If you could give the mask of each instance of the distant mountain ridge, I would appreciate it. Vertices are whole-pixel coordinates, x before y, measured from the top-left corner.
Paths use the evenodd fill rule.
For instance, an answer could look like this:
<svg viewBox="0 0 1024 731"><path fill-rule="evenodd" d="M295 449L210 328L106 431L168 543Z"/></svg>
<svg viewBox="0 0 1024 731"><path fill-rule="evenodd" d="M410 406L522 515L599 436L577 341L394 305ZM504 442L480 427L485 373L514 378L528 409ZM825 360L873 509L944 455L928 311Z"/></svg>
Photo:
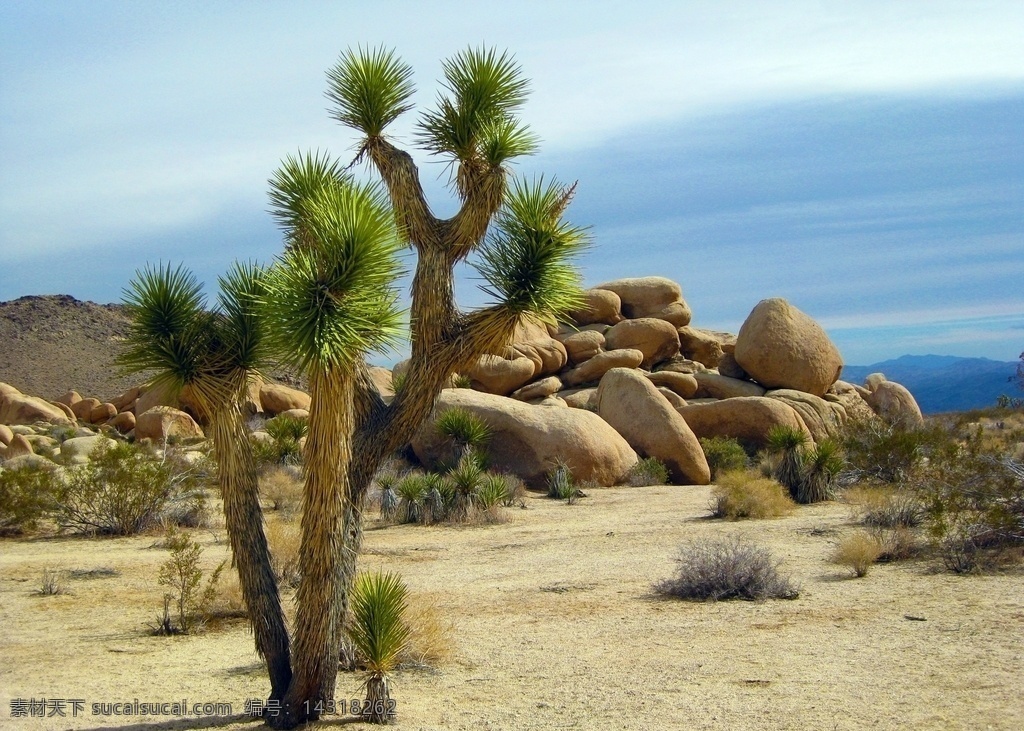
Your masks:
<svg viewBox="0 0 1024 731"><path fill-rule="evenodd" d="M997 361L985 358L971 358L937 355L905 355L898 358L865 366L845 365L841 377L845 381L862 385L867 375L878 372L908 388L915 397L924 414L930 414L994 406L999 395L1024 396L1015 383L1010 382L1016 374L1017 361Z"/></svg>

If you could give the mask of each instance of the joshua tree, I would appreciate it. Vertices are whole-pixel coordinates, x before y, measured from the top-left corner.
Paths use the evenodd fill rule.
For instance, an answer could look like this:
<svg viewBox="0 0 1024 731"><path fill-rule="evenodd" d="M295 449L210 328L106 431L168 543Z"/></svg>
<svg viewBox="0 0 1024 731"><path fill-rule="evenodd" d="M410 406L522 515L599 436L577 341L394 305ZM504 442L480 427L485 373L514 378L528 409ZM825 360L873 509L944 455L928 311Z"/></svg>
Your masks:
<svg viewBox="0 0 1024 731"><path fill-rule="evenodd" d="M254 634L257 653L266 661L271 683L271 700L281 700L291 681L289 641L271 563L258 496L257 472L241 407L252 376L266 355L265 333L254 303L261 290L259 269L239 264L220 281L219 307L209 312L195 277L183 268L172 269L169 265L139 272L124 294L134 319L120 363L130 372L155 371L154 387L189 391L212 435L227 529L240 582Z"/></svg>
<svg viewBox="0 0 1024 731"><path fill-rule="evenodd" d="M486 50L465 50L445 64L445 90L435 111L425 113L418 124L421 147L449 162L453 187L462 205L449 220L435 217L427 204L412 157L385 138L384 130L410 107L412 70L387 50L360 50L347 52L328 74L333 117L361 134L357 159L371 162L386 186L398 240L418 253L412 285L410 320L411 356L408 374L390 404L384 402L369 379L361 354L385 340L377 334L393 326L393 310L380 301L374 315L342 316L347 296L332 296L322 285L330 266L318 271L305 259L327 232L346 230L343 214L358 215L374 194L344 203L335 192L352 186L338 165L321 156L289 161L272 182L271 200L288 236L288 253L270 278L268 301L271 310L281 309L276 292L294 292L300 317L271 316L276 331L305 339L301 365L311 367L312 403L307 447L307 493L302 550L304 591L300 585L295 636L295 676L279 716L267 720L283 728L319 717L320 703L332 700L342 621L346 617L362 535L362 507L374 474L386 458L405 443L429 413L446 379L470 365L478 356L505 346L522 320L530 316L549 322L580 303L578 275L569 260L588 243L583 230L561 221L574 190L551 181L509 182L508 162L533 151L536 141L515 114L526 98L527 83L511 57ZM473 254L493 304L468 314L459 311L454 298L454 266ZM387 291L395 270L380 261L389 277L379 277L364 297ZM324 352L321 344L361 327L360 337ZM317 409L328 423L324 428L313 426ZM316 327L323 327L330 337L317 335ZM342 654L352 665L352 652Z"/></svg>

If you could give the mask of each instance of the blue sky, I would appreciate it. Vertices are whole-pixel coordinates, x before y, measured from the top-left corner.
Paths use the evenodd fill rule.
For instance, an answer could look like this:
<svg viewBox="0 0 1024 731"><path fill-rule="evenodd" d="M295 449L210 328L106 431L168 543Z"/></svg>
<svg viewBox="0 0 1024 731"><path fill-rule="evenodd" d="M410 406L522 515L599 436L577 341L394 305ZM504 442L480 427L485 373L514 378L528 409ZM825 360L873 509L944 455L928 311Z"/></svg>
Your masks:
<svg viewBox="0 0 1024 731"><path fill-rule="evenodd" d="M512 51L534 84L524 116L543 141L540 153L517 164L518 171L580 181L570 217L591 227L595 245L580 263L588 285L622 276L663 275L680 281L698 326L735 331L759 299L781 295L823 323L850 364L865 364L904 354L934 353L1016 360L1024 344L1024 2L648 2L626 6L619 2L54 2L3 0L0 9L0 301L28 294L66 293L100 302L116 301L135 270L159 259L185 262L210 284L236 258L272 259L281 239L266 211L266 181L284 155L300 150L324 148L347 161L355 138L326 116L324 72L348 45L392 45L415 68L420 109L433 104L442 60L468 45L489 44ZM439 214L452 211L441 167L417 152L427 190ZM483 301L467 276L458 288L465 307ZM415 114L393 130L400 142L410 140Z"/></svg>

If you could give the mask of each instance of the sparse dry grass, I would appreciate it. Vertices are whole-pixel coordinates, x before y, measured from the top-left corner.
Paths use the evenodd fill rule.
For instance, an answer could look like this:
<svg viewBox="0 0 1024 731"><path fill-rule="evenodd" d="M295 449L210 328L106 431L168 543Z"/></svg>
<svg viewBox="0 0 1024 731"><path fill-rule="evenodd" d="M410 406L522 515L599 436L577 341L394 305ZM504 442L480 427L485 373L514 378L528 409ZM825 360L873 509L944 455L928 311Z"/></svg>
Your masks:
<svg viewBox="0 0 1024 731"><path fill-rule="evenodd" d="M862 577L866 575L871 565L875 563L883 552L883 546L877 537L864 531L857 531L843 538L837 545L831 557L833 563L850 568L856 577Z"/></svg>
<svg viewBox="0 0 1024 731"><path fill-rule="evenodd" d="M886 485L872 484L861 484L846 490L844 497L846 501L858 508L860 522L867 526L882 528L915 527L921 524L924 518L924 510L920 498L909 490Z"/></svg>
<svg viewBox="0 0 1024 731"><path fill-rule="evenodd" d="M267 522L266 528L267 538L271 554L271 562L274 573L279 583L285 587L295 588L298 584L299 578L299 549L301 541L301 531L300 526L292 522L276 520Z"/></svg>
<svg viewBox="0 0 1024 731"><path fill-rule="evenodd" d="M763 476L754 470L736 470L722 474L713 490L713 498L710 508L714 516L732 520L774 518L786 515L793 511L795 504L784 487L774 479Z"/></svg>
<svg viewBox="0 0 1024 731"><path fill-rule="evenodd" d="M290 519L301 511L303 485L295 469L287 466L273 466L265 471L259 478L259 488L261 497L268 502L271 509L278 512L286 519Z"/></svg>
<svg viewBox="0 0 1024 731"><path fill-rule="evenodd" d="M438 668L447 664L453 658L455 629L451 620L447 618L438 606L437 601L431 595L420 593L409 593L404 620L409 629L409 638L407 646L399 661L399 667L430 668Z"/></svg>

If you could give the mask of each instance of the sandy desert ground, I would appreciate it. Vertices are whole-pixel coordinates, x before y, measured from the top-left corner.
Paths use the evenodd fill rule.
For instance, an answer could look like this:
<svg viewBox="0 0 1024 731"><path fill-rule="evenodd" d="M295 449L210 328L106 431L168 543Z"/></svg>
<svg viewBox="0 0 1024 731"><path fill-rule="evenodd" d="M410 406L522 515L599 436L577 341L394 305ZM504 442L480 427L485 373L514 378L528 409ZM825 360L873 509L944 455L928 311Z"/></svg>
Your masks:
<svg viewBox="0 0 1024 731"><path fill-rule="evenodd" d="M574 506L535 496L504 525L460 528L405 526L368 531L362 567L398 570L420 601L434 601L454 627L452 660L438 670L400 670L393 684L402 729L1024 729L1024 573L963 577L937 573L924 561L875 566L866 578L855 580L827 561L833 542L855 528L851 507L837 502L802 508L786 519L733 523L706 519L710 488L660 487L599 489ZM195 636L157 637L146 634L160 607L162 592L154 577L167 552L152 547L159 535L121 539L44 538L0 541L0 727L7 729L255 729L261 724L243 716L244 699L264 696L266 685L245 625L238 622ZM673 574L673 557L684 540L739 533L771 549L803 590L795 601L690 603L657 598L650 585ZM93 716L92 703L140 700L231 703L233 713L226 718ZM14 719L11 699L83 699L79 716ZM68 570L116 569L115 577L70 580L71 594L41 597L35 593L46 567ZM197 530L209 567L227 554L223 529ZM359 696L359 678L342 674L337 697ZM364 726L335 716L329 725Z"/></svg>

